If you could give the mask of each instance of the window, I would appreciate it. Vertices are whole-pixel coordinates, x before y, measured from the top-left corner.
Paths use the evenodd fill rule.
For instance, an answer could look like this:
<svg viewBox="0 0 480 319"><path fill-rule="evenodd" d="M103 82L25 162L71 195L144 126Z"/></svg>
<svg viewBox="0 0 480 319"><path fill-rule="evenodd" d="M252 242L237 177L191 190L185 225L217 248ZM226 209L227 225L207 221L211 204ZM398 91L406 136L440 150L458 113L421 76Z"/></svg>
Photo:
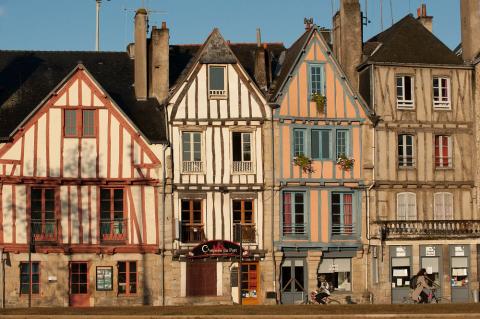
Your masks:
<svg viewBox="0 0 480 319"><path fill-rule="evenodd" d="M28 262L20 262L20 294L29 294L30 290L32 294L39 294L40 289L40 271L39 262L32 262L29 264ZM30 266L31 264L31 272L29 266Z"/></svg>
<svg viewBox="0 0 480 319"><path fill-rule="evenodd" d="M349 156L349 131L347 130L337 130L336 133L336 158L338 158L342 155Z"/></svg>
<svg viewBox="0 0 480 319"><path fill-rule="evenodd" d="M351 258L322 258L318 271L319 277L324 277L326 281L333 285L336 291L351 291Z"/></svg>
<svg viewBox="0 0 480 319"><path fill-rule="evenodd" d="M253 200L233 200L232 204L233 208L234 239L235 242L240 242L240 234L241 236L242 242L256 242L255 234L255 230L253 210Z"/></svg>
<svg viewBox="0 0 480 319"><path fill-rule="evenodd" d="M330 139L330 134L331 134L329 130L311 130L311 155L312 159L320 159L322 160L327 159L331 159L330 150L331 146Z"/></svg>
<svg viewBox="0 0 480 319"><path fill-rule="evenodd" d="M241 290L242 298L257 298L258 281L259 275L257 271L258 269L258 263L254 262L246 262L241 264Z"/></svg>
<svg viewBox="0 0 480 319"><path fill-rule="evenodd" d="M285 259L282 264L281 269L281 293L289 293L302 292L306 291L305 286L306 276L305 261L302 259Z"/></svg>
<svg viewBox="0 0 480 319"><path fill-rule="evenodd" d="M181 242L188 243L199 242L204 240L204 233L202 213L202 199L183 199L181 202Z"/></svg>
<svg viewBox="0 0 480 319"><path fill-rule="evenodd" d="M397 220L417 220L416 203L416 193L397 193Z"/></svg>
<svg viewBox="0 0 480 319"><path fill-rule="evenodd" d="M452 155L451 138L450 136L436 135L435 138L435 168L448 168L452 167Z"/></svg>
<svg viewBox="0 0 480 319"><path fill-rule="evenodd" d="M305 193L301 192L283 192L283 236L306 236L305 208Z"/></svg>
<svg viewBox="0 0 480 319"><path fill-rule="evenodd" d="M294 157L301 155L306 155L305 144L305 130L301 129L294 129L293 133L294 135Z"/></svg>
<svg viewBox="0 0 480 319"><path fill-rule="evenodd" d="M453 220L453 194L446 192L440 192L434 194L434 220Z"/></svg>
<svg viewBox="0 0 480 319"><path fill-rule="evenodd" d="M251 172L253 169L252 161L251 142L251 138L252 134L248 132L232 132L232 141L233 163L233 172Z"/></svg>
<svg viewBox="0 0 480 319"><path fill-rule="evenodd" d="M117 263L118 271L118 294L122 294L126 295L135 294L137 293L137 268L136 261L122 261Z"/></svg>
<svg viewBox="0 0 480 319"><path fill-rule="evenodd" d="M413 144L414 136L412 135L405 134L401 134L399 135L398 136L398 166L401 167L413 167L414 165L414 157Z"/></svg>
<svg viewBox="0 0 480 319"><path fill-rule="evenodd" d="M414 109L413 87L414 88L413 82L414 83L412 76L403 76L396 76L397 100L397 108L402 109Z"/></svg>
<svg viewBox="0 0 480 319"><path fill-rule="evenodd" d="M354 233L353 216L353 194L349 193L332 193L331 203L332 225L332 235L350 235Z"/></svg>
<svg viewBox="0 0 480 319"><path fill-rule="evenodd" d="M209 97L226 97L227 92L226 91L226 75L225 77L226 70L226 66L209 66Z"/></svg>
<svg viewBox="0 0 480 319"><path fill-rule="evenodd" d="M118 240L123 241L127 239L127 226L126 221L124 218L124 190L121 188L104 188L100 190L100 201L101 199L100 208L100 225L101 239L108 241L112 240L114 241Z"/></svg>
<svg viewBox="0 0 480 319"><path fill-rule="evenodd" d="M182 166L183 172L203 172L202 151L202 132L182 132L182 160L183 164Z"/></svg>
<svg viewBox="0 0 480 319"><path fill-rule="evenodd" d="M96 111L94 110L67 109L64 110L64 137L95 137L95 129Z"/></svg>
<svg viewBox="0 0 480 319"><path fill-rule="evenodd" d="M87 294L88 292L89 275L88 274L88 263L84 262L70 262L70 276L69 280L70 284L70 294Z"/></svg>
<svg viewBox="0 0 480 319"><path fill-rule="evenodd" d="M313 65L310 65L310 94L312 94L316 93L321 95L325 95L325 79L324 66L322 65L317 64Z"/></svg>
<svg viewBox="0 0 480 319"><path fill-rule="evenodd" d="M31 188L30 200L31 204L31 230L35 240L55 240L56 236L57 224L55 216L55 188L34 188Z"/></svg>
<svg viewBox="0 0 480 319"><path fill-rule="evenodd" d="M435 109L451 109L450 92L450 79L447 77L433 77L433 104Z"/></svg>

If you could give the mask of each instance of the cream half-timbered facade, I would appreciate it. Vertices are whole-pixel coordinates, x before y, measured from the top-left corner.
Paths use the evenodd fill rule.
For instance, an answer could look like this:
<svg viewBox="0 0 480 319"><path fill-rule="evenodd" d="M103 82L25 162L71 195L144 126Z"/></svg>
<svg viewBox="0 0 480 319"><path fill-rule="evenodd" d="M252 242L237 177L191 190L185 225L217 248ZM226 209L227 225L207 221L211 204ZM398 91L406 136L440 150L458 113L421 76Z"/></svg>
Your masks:
<svg viewBox="0 0 480 319"><path fill-rule="evenodd" d="M194 62L175 88L168 107L170 140L173 152L173 215L175 220L174 253L171 287L166 289L172 292L170 303L185 303L193 297L212 297L219 302L238 302L238 285L229 280L238 270L237 257L220 259L203 258L198 261L192 257L192 250L201 243L214 240L242 243L245 251L242 273L249 278L242 286L243 303L257 303L263 299L264 289L263 285L264 228L264 126L269 117L265 99L216 28L196 55Z"/></svg>
<svg viewBox="0 0 480 319"><path fill-rule="evenodd" d="M157 299L161 291L152 283L159 280L159 274L151 266L157 264L160 236L159 216L161 199L159 190L162 171L162 145L152 145L92 76L80 63L25 119L13 133L11 140L0 146L0 224L0 245L3 249L3 254L9 261L4 269L7 279L4 298L7 305L26 305L30 288L32 295L32 304L42 306L86 306L120 304L143 304L145 294ZM31 273L27 265L31 257ZM106 276L99 284L98 276ZM122 295L130 298L122 300Z"/></svg>

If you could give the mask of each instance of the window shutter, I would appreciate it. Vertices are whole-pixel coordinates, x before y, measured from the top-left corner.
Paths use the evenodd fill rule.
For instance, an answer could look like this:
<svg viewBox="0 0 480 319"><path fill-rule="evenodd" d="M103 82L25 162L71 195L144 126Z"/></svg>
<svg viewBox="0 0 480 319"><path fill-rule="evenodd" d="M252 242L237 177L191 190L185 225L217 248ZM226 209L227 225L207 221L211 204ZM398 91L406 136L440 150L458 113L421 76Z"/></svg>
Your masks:
<svg viewBox="0 0 480 319"><path fill-rule="evenodd" d="M320 158L320 131L316 130L312 130L311 133L311 157L314 159L316 159Z"/></svg>
<svg viewBox="0 0 480 319"><path fill-rule="evenodd" d="M330 131L328 131L324 130L323 132L322 130L322 159L328 159L331 157L330 154L330 148L331 150L330 143Z"/></svg>
<svg viewBox="0 0 480 319"><path fill-rule="evenodd" d="M416 209L416 195L414 194L407 194L408 198L408 204L407 219L410 220L416 220L417 216Z"/></svg>
<svg viewBox="0 0 480 319"><path fill-rule="evenodd" d="M443 200L444 198L442 193L435 193L434 198L434 219L437 220L441 220L445 219L445 215L444 206Z"/></svg>
<svg viewBox="0 0 480 319"><path fill-rule="evenodd" d="M448 220L453 220L453 194L449 193L445 193L444 202L445 208L444 206L445 215L445 219Z"/></svg>
<svg viewBox="0 0 480 319"><path fill-rule="evenodd" d="M397 195L397 219L400 220L406 220L406 197L404 193L401 193Z"/></svg>

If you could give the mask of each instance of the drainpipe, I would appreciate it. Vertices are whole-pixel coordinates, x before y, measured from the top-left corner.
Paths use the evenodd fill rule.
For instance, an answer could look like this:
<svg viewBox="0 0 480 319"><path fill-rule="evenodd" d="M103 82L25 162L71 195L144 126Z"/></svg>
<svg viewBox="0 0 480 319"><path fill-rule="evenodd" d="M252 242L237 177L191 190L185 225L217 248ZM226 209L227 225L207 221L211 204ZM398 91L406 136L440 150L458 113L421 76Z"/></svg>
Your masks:
<svg viewBox="0 0 480 319"><path fill-rule="evenodd" d="M5 271L6 257L5 259L3 248L0 248L0 253L1 271L2 289L2 297L1 306L3 310L5 307Z"/></svg>
<svg viewBox="0 0 480 319"><path fill-rule="evenodd" d="M274 234L275 226L274 219L275 213L275 209L274 205L275 201L275 158L274 153L275 149L274 134L274 117L273 119L274 112L274 108L278 107L277 103L270 106L271 114L271 150L272 172L272 176L271 197L272 201L271 210L271 246L272 252L273 274L273 286L275 293L276 299L276 303L279 304L279 299L276 282L277 278L276 266L275 249L275 238Z"/></svg>
<svg viewBox="0 0 480 319"><path fill-rule="evenodd" d="M165 191L166 183L166 158L165 153L168 146L166 143L162 147L162 195L162 234L161 257L161 270L162 276L161 280L162 302L161 301L162 306L165 306L165 223L166 219L165 217L166 189Z"/></svg>

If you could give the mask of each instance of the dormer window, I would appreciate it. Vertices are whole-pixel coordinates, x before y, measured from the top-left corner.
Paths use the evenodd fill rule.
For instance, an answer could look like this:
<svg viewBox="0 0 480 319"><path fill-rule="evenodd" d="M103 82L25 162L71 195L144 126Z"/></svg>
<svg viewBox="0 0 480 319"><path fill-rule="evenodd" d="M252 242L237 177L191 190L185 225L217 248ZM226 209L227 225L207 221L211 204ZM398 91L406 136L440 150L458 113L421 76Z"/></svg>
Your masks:
<svg viewBox="0 0 480 319"><path fill-rule="evenodd" d="M397 102L397 109L414 109L414 80L413 76L405 75L396 76L396 80Z"/></svg>
<svg viewBox="0 0 480 319"><path fill-rule="evenodd" d="M209 68L209 98L227 98L226 83L226 66L216 65L210 65Z"/></svg>

